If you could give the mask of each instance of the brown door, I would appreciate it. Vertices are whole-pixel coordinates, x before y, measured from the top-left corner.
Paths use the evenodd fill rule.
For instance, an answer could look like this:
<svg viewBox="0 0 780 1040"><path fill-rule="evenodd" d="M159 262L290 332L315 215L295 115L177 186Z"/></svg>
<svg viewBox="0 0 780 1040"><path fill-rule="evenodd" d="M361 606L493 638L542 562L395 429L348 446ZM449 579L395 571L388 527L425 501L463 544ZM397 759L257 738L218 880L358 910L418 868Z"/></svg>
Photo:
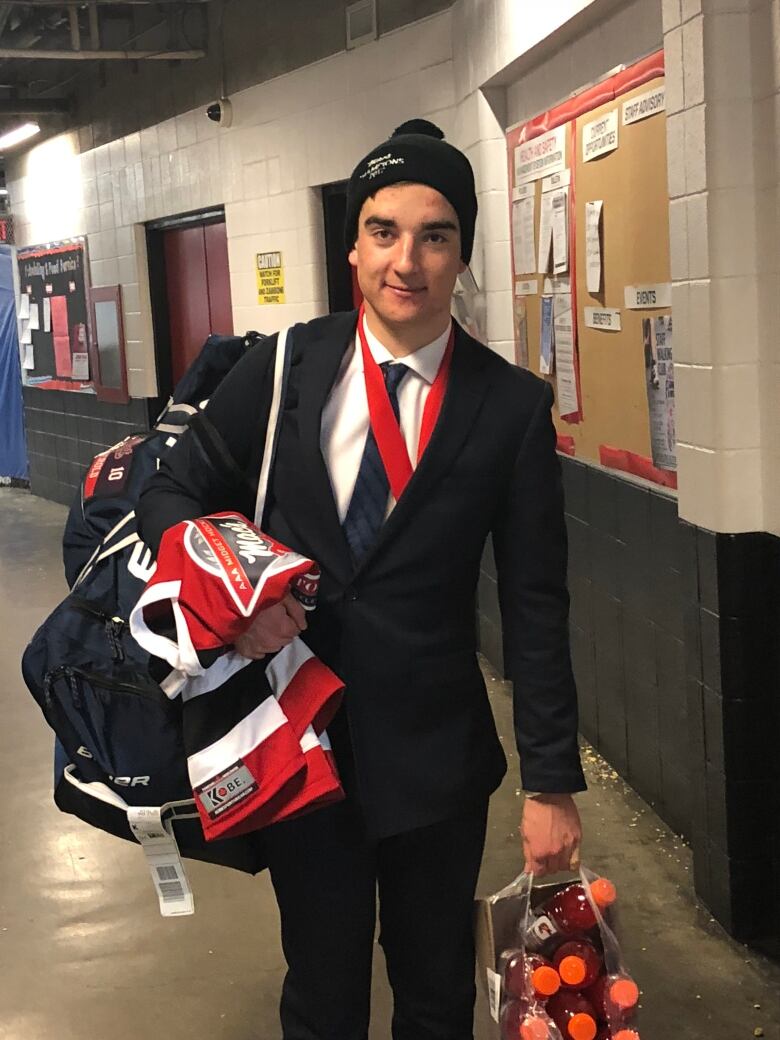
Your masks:
<svg viewBox="0 0 780 1040"><path fill-rule="evenodd" d="M233 329L226 230L225 222L208 225L173 229L164 232L164 247L171 348L172 375L174 386L197 355L210 333L233 335Z"/></svg>

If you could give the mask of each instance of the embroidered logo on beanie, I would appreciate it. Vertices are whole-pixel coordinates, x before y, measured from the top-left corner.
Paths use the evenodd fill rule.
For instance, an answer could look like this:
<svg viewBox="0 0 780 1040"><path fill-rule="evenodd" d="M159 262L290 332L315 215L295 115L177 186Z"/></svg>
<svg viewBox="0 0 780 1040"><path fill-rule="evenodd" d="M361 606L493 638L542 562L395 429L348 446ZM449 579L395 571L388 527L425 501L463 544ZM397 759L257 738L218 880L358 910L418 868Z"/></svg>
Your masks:
<svg viewBox="0 0 780 1040"><path fill-rule="evenodd" d="M468 264L472 253L477 212L477 203L473 171L469 160L462 152L446 141L440 128L425 119L412 119L400 125L389 138L374 149L357 164L348 182L345 218L345 243L347 250L351 250L357 237L360 212L365 201L381 189L402 182L424 184L440 192L452 206L458 218L461 243L461 258Z"/></svg>

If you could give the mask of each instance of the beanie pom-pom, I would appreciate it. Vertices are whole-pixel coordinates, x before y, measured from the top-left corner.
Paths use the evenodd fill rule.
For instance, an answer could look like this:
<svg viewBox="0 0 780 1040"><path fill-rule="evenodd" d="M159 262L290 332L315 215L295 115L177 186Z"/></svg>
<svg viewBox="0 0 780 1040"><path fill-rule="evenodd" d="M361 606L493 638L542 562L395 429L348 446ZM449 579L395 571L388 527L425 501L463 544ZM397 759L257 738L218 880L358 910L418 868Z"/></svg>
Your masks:
<svg viewBox="0 0 780 1040"><path fill-rule="evenodd" d="M420 118L416 118L407 121L398 126L393 132L391 139L402 135L413 134L417 134L426 136L440 140L444 139L445 135L441 129L433 123L425 119Z"/></svg>

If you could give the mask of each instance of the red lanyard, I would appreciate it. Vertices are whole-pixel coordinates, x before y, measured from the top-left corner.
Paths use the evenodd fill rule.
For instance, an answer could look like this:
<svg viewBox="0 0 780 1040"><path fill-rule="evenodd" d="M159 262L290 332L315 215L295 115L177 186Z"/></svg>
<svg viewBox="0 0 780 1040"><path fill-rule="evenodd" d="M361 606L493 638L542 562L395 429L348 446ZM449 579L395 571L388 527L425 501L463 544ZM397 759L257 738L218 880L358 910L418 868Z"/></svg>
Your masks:
<svg viewBox="0 0 780 1040"><path fill-rule="evenodd" d="M392 408L382 372L369 349L363 325L365 311L361 307L358 319L358 330L363 356L366 391L371 425L394 499L399 500L412 474L412 466L404 439ZM427 398L422 419L417 457L418 464L428 444L440 413L446 389L454 344L454 327L453 323L442 361Z"/></svg>

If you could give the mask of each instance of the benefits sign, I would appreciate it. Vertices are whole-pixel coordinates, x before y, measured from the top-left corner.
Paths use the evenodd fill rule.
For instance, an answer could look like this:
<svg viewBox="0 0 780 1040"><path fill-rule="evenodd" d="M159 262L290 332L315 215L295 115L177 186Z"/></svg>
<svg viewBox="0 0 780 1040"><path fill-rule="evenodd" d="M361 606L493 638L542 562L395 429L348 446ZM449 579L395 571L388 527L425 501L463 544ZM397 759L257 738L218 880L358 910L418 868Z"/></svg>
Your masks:
<svg viewBox="0 0 780 1040"><path fill-rule="evenodd" d="M275 251L256 254L256 273L259 304L281 304L285 302L283 265L281 252Z"/></svg>

